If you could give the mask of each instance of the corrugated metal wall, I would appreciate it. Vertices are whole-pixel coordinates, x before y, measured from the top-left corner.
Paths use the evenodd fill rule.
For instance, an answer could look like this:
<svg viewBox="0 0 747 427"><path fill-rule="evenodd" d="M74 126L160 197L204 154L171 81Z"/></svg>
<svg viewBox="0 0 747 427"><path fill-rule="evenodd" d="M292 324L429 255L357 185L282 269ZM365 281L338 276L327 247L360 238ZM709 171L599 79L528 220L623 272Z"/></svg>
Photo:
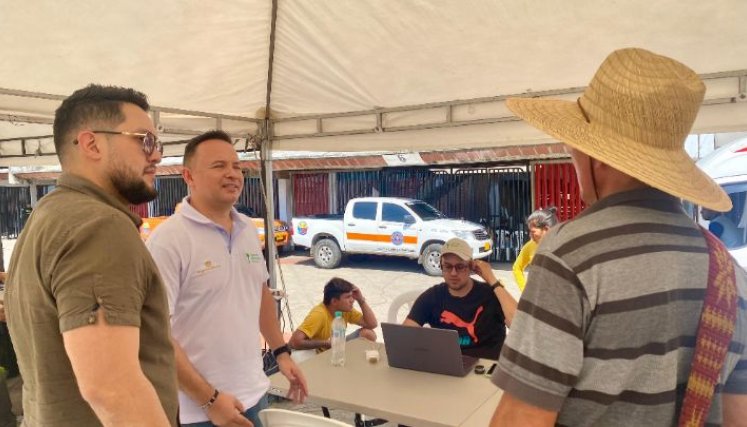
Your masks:
<svg viewBox="0 0 747 427"><path fill-rule="evenodd" d="M580 189L578 185L576 173L572 163L547 163L534 165L535 193L535 206L538 208L545 208L551 206L555 206L559 209L557 213L560 221L566 221L573 218L581 212L585 206L581 200Z"/></svg>
<svg viewBox="0 0 747 427"><path fill-rule="evenodd" d="M158 197L150 203L152 207L152 216L168 216L174 213L174 208L188 193L187 187L181 176L158 176L156 179L156 188L158 191Z"/></svg>
<svg viewBox="0 0 747 427"><path fill-rule="evenodd" d="M293 175L292 181L293 185L293 197L294 215L299 216L329 213L329 182L328 173L300 173Z"/></svg>
<svg viewBox="0 0 747 427"><path fill-rule="evenodd" d="M451 217L464 219L483 224L492 233L495 243L494 260L512 261L528 237L524 222L531 211L531 185L530 174L534 173L535 191L534 207L558 206L558 217L564 221L572 218L584 209L572 163L540 163L533 166L533 173L523 168L486 168L464 169L392 168L383 170L335 172L337 212L329 212L329 173L297 173L292 175L294 216L343 212L347 202L354 197L375 196L403 197L424 200ZM29 187L0 187L0 198L6 202L0 205L0 234L8 238L16 238L22 227L22 211L30 202ZM159 176L155 182L160 195L149 205L151 216L172 215L175 206L187 193L186 185L180 176ZM265 207L260 179L248 176L239 202L249 207L259 216L265 216ZM40 196L51 190L53 186L40 186L37 191ZM143 206L135 208L137 213L147 216L149 210ZM275 212L278 212L278 201L275 197ZM273 181L277 195L277 180Z"/></svg>
<svg viewBox="0 0 747 427"><path fill-rule="evenodd" d="M22 187L0 187L0 199L3 203L0 203L0 235L5 238L17 238L21 231L25 220L24 209L30 209L31 203L30 187Z"/></svg>
<svg viewBox="0 0 747 427"><path fill-rule="evenodd" d="M175 206L189 193L186 184L181 176L158 176L156 182L156 187L159 193L157 199L151 202L152 208L153 216L168 216L173 214ZM266 212L260 179L256 177L244 177L244 189L239 198L238 203L247 206L259 217L263 217ZM277 180L273 180L276 195L277 193ZM278 208L277 197L275 200L275 211L277 214Z"/></svg>
<svg viewBox="0 0 747 427"><path fill-rule="evenodd" d="M243 205L251 209L255 213L256 217L264 217L266 212L266 207L263 193L264 187L259 177L245 177L244 188L239 198L238 203ZM274 207L275 217L278 218L279 216L278 189L278 183L277 179L273 179L273 191L275 195L274 202Z"/></svg>

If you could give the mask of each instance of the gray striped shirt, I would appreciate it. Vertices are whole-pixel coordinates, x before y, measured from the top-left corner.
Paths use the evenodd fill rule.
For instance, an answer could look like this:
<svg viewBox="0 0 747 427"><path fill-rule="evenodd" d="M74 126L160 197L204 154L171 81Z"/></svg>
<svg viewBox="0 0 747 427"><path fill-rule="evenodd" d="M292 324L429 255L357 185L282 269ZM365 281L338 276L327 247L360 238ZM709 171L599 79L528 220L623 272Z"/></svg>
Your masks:
<svg viewBox="0 0 747 427"><path fill-rule="evenodd" d="M684 395L708 276L708 252L703 234L682 209L680 201L653 188L615 194L595 204L573 220L554 228L544 237L530 268L529 278L493 378L495 384L523 401L559 413L558 424L572 426L607 425L675 425ZM747 395L747 302L747 280L744 270L736 266L739 300L737 325L708 420L708 424L721 424L720 391Z"/></svg>

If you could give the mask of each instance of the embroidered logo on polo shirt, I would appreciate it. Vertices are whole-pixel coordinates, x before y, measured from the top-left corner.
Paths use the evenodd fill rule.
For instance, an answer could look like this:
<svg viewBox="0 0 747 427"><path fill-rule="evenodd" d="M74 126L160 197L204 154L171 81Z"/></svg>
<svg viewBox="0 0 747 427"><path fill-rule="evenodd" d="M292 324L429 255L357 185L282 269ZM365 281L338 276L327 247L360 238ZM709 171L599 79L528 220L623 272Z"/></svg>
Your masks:
<svg viewBox="0 0 747 427"><path fill-rule="evenodd" d="M253 254L255 253L249 254L251 253L245 253L245 254L247 258L250 263L255 263L260 262L262 261L262 257L258 254Z"/></svg>
<svg viewBox="0 0 747 427"><path fill-rule="evenodd" d="M197 275L201 275L218 268L221 266L219 265L214 263L210 260L206 260L203 264L203 268L199 269L196 271Z"/></svg>

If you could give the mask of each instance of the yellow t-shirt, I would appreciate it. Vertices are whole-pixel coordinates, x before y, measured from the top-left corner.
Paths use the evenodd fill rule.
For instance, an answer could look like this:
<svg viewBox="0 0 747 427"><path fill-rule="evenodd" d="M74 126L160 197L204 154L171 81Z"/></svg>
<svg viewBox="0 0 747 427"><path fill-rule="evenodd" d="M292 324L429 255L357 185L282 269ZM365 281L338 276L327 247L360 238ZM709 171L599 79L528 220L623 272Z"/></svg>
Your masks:
<svg viewBox="0 0 747 427"><path fill-rule="evenodd" d="M330 339L332 331L332 323L334 316L327 309L324 303L320 303L310 311L298 329L306 335L310 340L326 340ZM342 317L345 321L347 325L351 323L358 325L363 316L362 313L354 309L351 312L342 312Z"/></svg>
<svg viewBox="0 0 747 427"><path fill-rule="evenodd" d="M536 251L537 247L537 243L530 239L522 248L513 266L513 274L520 290L523 291L526 284L526 279L524 273L524 271L531 262Z"/></svg>

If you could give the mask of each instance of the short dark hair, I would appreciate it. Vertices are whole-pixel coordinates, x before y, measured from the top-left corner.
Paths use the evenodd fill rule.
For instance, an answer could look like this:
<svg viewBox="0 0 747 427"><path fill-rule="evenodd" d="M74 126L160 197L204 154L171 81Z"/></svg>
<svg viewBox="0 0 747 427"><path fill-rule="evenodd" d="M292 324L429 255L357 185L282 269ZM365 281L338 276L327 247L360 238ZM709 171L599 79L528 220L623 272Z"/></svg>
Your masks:
<svg viewBox="0 0 747 427"><path fill-rule="evenodd" d="M328 306L334 298L339 299L341 295L345 293L352 292L354 288L353 284L343 279L338 277L334 277L328 281L324 288L324 294L323 303Z"/></svg>
<svg viewBox="0 0 747 427"><path fill-rule="evenodd" d="M73 138L71 134L83 127L96 125L115 126L125 120L121 107L123 103L134 104L147 112L150 108L145 94L130 88L91 84L81 89L78 89L62 102L56 111L53 126L54 143L58 157L62 163L67 146L72 144Z"/></svg>
<svg viewBox="0 0 747 427"><path fill-rule="evenodd" d="M233 142L230 136L225 132L221 130L212 130L201 134L191 139L186 146L183 159L183 165L188 166L194 156L198 145L208 140L215 140L213 139L221 140L233 145Z"/></svg>

